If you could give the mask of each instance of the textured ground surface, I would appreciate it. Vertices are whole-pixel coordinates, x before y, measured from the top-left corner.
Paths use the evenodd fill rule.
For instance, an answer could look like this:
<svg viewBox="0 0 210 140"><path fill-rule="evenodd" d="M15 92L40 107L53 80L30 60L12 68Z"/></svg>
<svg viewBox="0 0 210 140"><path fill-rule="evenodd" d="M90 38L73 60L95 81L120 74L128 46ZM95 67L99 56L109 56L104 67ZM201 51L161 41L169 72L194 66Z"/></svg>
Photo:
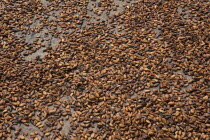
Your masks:
<svg viewBox="0 0 210 140"><path fill-rule="evenodd" d="M208 140L210 136L210 73L209 12L210 2L206 0L199 1L193 0L184 0L180 1L172 0L126 0L122 1L118 0L40 0L17 1L13 0L0 0L0 139L33 139L37 140L90 139L187 139Z"/></svg>

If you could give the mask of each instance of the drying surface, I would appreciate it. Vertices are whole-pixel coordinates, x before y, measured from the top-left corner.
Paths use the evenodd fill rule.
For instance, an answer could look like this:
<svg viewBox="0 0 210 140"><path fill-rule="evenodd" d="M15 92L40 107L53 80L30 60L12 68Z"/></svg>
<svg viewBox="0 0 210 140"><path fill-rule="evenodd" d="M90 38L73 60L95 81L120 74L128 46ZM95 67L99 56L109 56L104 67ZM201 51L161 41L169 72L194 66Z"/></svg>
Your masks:
<svg viewBox="0 0 210 140"><path fill-rule="evenodd" d="M4 0L0 2L0 133L0 139L32 139L36 140L91 139L198 139L208 139L210 135L210 77L209 10L210 4L208 0L204 1L148 0L73 0L41 0L25 1Z"/></svg>

